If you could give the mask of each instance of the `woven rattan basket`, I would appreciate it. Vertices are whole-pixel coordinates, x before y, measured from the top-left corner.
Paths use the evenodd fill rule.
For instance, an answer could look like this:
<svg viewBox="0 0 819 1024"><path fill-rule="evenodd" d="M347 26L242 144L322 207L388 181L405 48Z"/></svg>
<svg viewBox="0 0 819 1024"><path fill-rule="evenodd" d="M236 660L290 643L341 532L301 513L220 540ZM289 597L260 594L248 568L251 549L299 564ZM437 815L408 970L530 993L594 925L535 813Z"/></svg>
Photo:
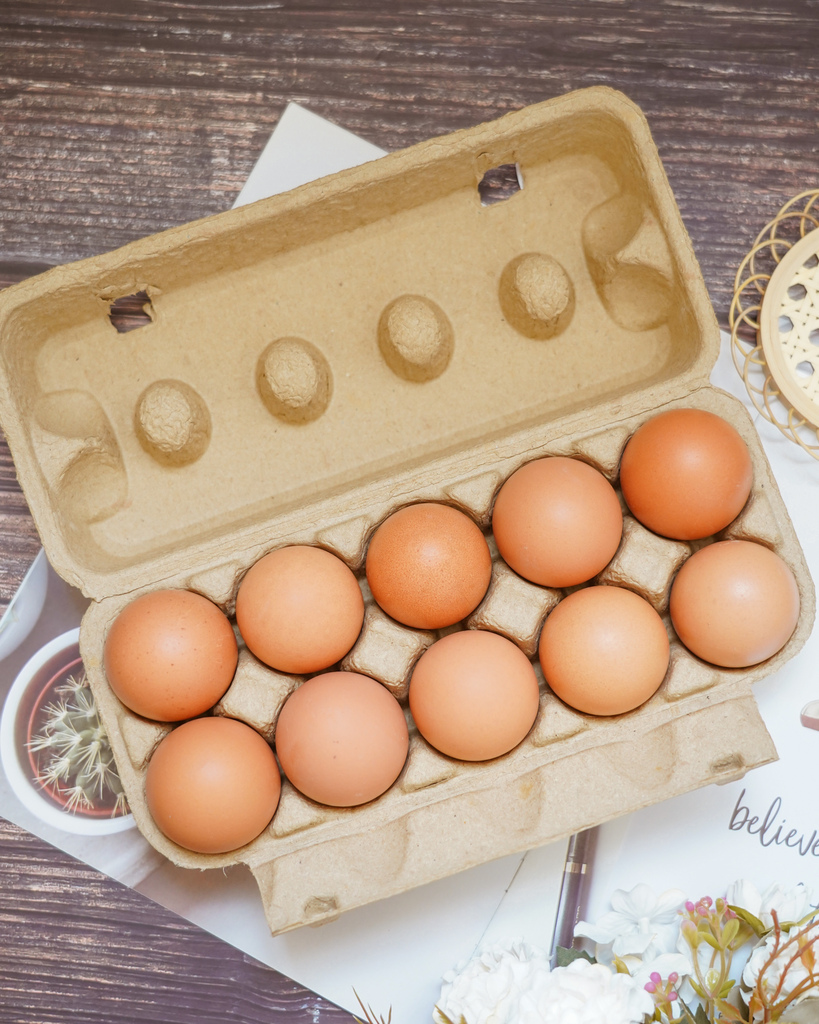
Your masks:
<svg viewBox="0 0 819 1024"><path fill-rule="evenodd" d="M792 198L762 230L737 271L729 318L734 361L757 411L814 458L819 460L819 231L814 230L819 224L819 190L810 190Z"/></svg>

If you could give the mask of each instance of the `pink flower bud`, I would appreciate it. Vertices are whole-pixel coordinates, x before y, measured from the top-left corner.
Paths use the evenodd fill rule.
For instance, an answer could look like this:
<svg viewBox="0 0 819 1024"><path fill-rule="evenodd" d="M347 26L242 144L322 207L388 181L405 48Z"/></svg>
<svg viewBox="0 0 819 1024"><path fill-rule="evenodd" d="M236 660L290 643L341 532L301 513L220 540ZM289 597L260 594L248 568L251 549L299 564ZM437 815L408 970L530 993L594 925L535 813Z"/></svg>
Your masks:
<svg viewBox="0 0 819 1024"><path fill-rule="evenodd" d="M656 985L650 981L644 985L645 990L651 994L655 993L656 989Z"/></svg>

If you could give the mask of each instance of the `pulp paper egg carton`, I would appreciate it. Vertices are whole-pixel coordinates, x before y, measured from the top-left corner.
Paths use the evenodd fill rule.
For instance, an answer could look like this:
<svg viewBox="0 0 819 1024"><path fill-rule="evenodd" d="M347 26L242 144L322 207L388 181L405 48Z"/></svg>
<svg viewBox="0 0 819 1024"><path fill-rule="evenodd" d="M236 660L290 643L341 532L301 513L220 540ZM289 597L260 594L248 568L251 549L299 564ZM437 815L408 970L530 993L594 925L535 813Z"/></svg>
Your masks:
<svg viewBox="0 0 819 1024"><path fill-rule="evenodd" d="M331 919L343 911L515 851L537 846L697 786L731 780L777 756L752 697L751 684L795 654L810 631L815 600L804 559L755 433L741 404L708 384L720 337L698 267L642 114L618 92L594 88L542 104L252 205L139 241L108 255L53 270L0 295L0 415L38 528L55 568L94 600L81 629L81 651L137 824L155 846L178 864L200 868L245 862L255 873L273 932ZM285 781L278 811L262 836L230 855L195 855L158 833L144 803L144 776L152 751L171 726L140 719L116 700L101 669L104 637L116 614L138 594L164 587L190 588L232 613L239 580L259 557L285 544L312 543L336 553L358 575L368 601L364 628L341 666L376 677L404 704L414 662L438 635L398 625L375 606L362 571L369 537L390 512L415 501L443 501L468 513L488 534L496 491L515 468L544 455L571 455L595 466L616 485L621 450L638 425L670 405L711 409L732 423L747 441L754 464L754 490L743 512L722 535L754 540L778 551L797 576L802 610L796 631L778 655L751 670L718 669L695 658L674 638L667 678L650 701L629 714L601 719L571 710L550 693L535 662L542 621L565 593L527 583L494 556L490 591L462 628L494 629L517 643L534 661L541 684L541 707L529 736L508 755L483 763L464 763L436 753L411 726L410 757L394 786L374 802L352 810L324 808L300 795ZM692 546L654 536L626 513L622 546L596 581L628 587L648 600L667 621L668 587ZM279 708L300 679L270 670L242 648L236 677L214 712L244 720L273 742ZM516 164L524 187L504 202L483 206L477 186L488 169ZM152 323L119 335L109 319L112 301L144 292Z"/></svg>

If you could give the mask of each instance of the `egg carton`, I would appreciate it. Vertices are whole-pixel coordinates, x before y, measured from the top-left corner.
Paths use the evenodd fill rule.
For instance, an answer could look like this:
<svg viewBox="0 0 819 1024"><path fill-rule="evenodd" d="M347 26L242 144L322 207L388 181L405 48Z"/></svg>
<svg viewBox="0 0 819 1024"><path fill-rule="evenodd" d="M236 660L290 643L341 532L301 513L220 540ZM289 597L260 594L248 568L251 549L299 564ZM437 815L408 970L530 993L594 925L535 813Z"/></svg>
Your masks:
<svg viewBox="0 0 819 1024"><path fill-rule="evenodd" d="M675 573L699 544L661 538L638 523L625 507L623 538L613 561L591 582L625 587L643 596L664 619L671 644L669 671L656 694L638 710L604 719L575 711L550 692L535 656L544 618L569 591L537 586L516 575L498 555L489 528L493 498L505 478L530 459L556 455L575 457L597 468L616 486L620 455L627 440L652 410L595 433L535 443L492 470L414 493L411 500L440 501L458 507L486 529L493 557L492 580L485 598L466 622L439 632L410 629L390 618L372 601L363 572L367 542L381 521L407 501L394 501L337 525L335 544L325 531L319 543L343 559L359 576L367 607L361 636L340 666L379 679L405 707L413 665L435 640L456 628L490 629L511 639L532 659L541 690L539 714L527 738L511 753L488 762L468 763L440 754L419 735L406 709L411 744L405 768L389 792L362 808L332 809L304 797L285 780L278 810L264 834L237 853L206 855L192 853L158 835L142 803L145 773L153 750L171 726L135 717L104 688L100 696L129 759L119 767L140 826L175 863L196 867L249 863L260 885L273 933L334 918L344 910L511 852L542 845L579 829L706 783L732 781L777 756L753 700L751 683L784 661L804 639L800 629L773 660L751 669L720 669L696 658L677 639L668 616L668 595ZM739 430L755 457L755 485L745 509L718 539L745 539L766 545L793 565L793 543L773 481L759 462L759 442L739 402L708 387L666 407L697 407L719 414ZM244 647L242 639L236 677L213 713L245 721L273 744L279 709L304 677L282 674L264 665ZM222 567L230 586L206 594L231 615L237 582L263 551L254 551L250 560ZM133 595L125 595L112 604L92 606L83 627L98 636ZM101 683L97 647L83 655L91 678ZM812 591L800 583L803 612L811 607ZM315 543L319 537L306 532L293 536L292 543ZM200 590L202 580L194 576L174 584Z"/></svg>
<svg viewBox="0 0 819 1024"><path fill-rule="evenodd" d="M814 587L752 424L740 403L706 383L720 340L708 297L644 118L624 96L604 88L571 94L238 210L144 239L108 255L51 271L0 295L0 416L44 544L56 569L93 599L80 631L82 656L137 824L153 845L176 863L196 869L246 863L256 876L272 932L327 920L346 910L507 854L543 844L697 786L731 780L777 756L754 702L751 684L793 655L811 631ZM145 766L170 725L144 720L120 704L105 680L101 656L109 624L134 596L164 587L188 588L204 595L232 616L241 576L263 555L286 544L315 544L337 554L358 576L367 599L364 629L340 667L372 675L405 704L413 664L440 633L412 630L391 620L371 600L363 573L368 539L388 514L415 501L440 501L465 511L490 537L492 503L504 479L532 458L566 454L594 465L616 486L621 451L635 428L659 410L676 406L710 409L736 426L750 447L755 485L745 509L721 536L754 540L776 550L793 570L801 595L801 619L779 654L750 670L719 669L698 660L677 642L667 616L668 587L693 546L655 536L626 514L621 547L596 582L628 587L645 597L665 619L671 640L670 670L656 695L630 714L601 719L574 711L549 692L534 658L542 621L565 594L521 580L494 554L487 597L460 628L491 629L508 637L533 659L541 690L540 710L528 738L505 756L482 763L459 762L432 749L410 724L410 754L398 781L379 799L355 809L321 807L284 782L279 809L262 836L232 854L200 855L177 846L157 831L144 802ZM273 743L279 708L301 680L263 666L241 643L236 678L212 713L242 719ZM483 206L478 186L487 169L515 164L525 186L505 202ZM152 323L119 335L108 317L112 301L143 292Z"/></svg>

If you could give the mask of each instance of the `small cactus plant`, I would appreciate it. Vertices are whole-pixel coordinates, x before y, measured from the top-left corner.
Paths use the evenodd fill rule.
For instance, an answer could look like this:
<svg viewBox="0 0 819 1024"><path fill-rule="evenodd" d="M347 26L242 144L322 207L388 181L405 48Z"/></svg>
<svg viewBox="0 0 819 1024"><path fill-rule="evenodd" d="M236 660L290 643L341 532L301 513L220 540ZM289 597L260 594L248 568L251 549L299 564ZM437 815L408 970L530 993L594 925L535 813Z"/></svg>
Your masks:
<svg viewBox="0 0 819 1024"><path fill-rule="evenodd" d="M107 735L99 717L85 673L80 671L68 676L56 690L57 699L42 707L39 731L30 739L28 746L39 784L72 812L89 811L104 806L110 809L110 816L115 817L127 813L128 808Z"/></svg>

